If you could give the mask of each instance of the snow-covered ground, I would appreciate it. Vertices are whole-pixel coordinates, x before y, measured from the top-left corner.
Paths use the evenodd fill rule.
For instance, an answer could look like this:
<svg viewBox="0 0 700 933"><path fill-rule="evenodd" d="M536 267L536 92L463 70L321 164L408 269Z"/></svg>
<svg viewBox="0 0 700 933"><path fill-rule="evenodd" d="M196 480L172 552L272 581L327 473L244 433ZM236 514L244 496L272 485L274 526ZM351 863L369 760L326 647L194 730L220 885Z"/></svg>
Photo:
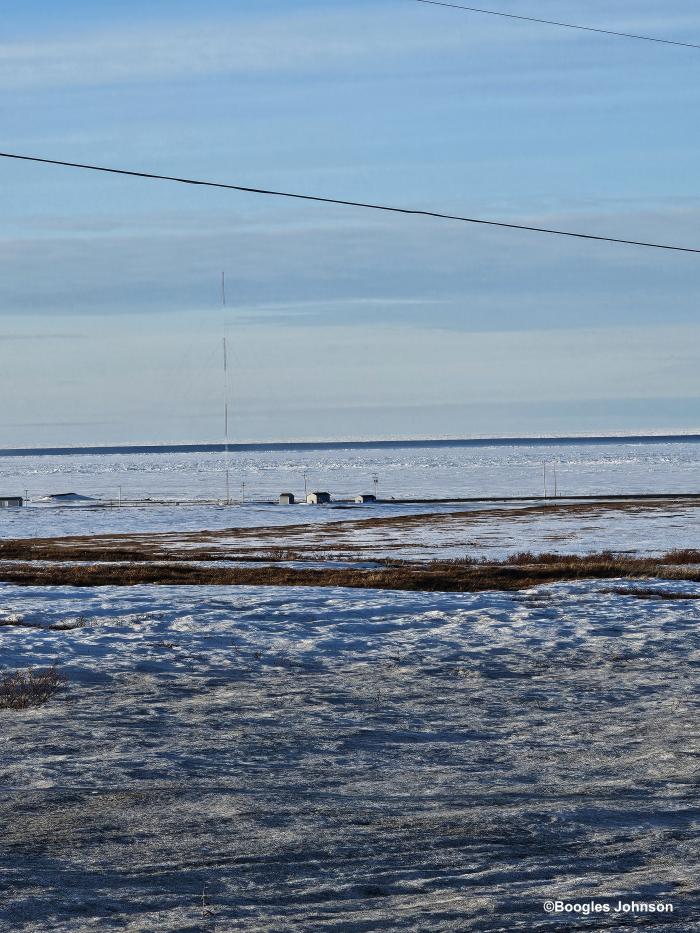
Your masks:
<svg viewBox="0 0 700 933"><path fill-rule="evenodd" d="M279 549L350 557L363 560L385 557L426 560L441 558L484 557L499 559L519 551L581 553L609 550L644 555L658 555L674 549L700 549L697 504L676 501L661 506L657 503L620 504L618 508L575 504L570 510L562 502L537 509L528 504L498 505L375 505L340 507L218 506L213 505L110 509L61 508L0 510L0 538L36 538L112 534L167 534L173 543L229 547L232 554Z"/></svg>
<svg viewBox="0 0 700 933"><path fill-rule="evenodd" d="M644 590L700 596L700 584L607 581L560 584L514 593L448 594L293 588L213 587L0 588L0 671L55 664L69 677L68 688L37 711L0 710L0 930L71 933L93 930L166 931L525 931L638 928L628 917L577 922L544 914L543 900L629 899L674 902L673 927L692 931L700 905L697 850L698 800L697 672L700 666L700 599L641 598ZM103 508L39 506L0 512L0 538L168 532L169 546L288 551L329 558L504 556L522 550L580 553L607 549L655 554L675 548L700 548L695 506L529 510L454 506L278 507L249 503L239 507L185 505ZM234 459L236 482L246 482L246 496L263 498L309 486L341 496L372 490L376 472L383 496L539 495L544 459L562 494L699 491L700 443L250 453ZM213 498L223 493L221 456L159 455L0 458L0 493L75 493L103 498ZM644 930L667 929L667 923L644 916Z"/></svg>
<svg viewBox="0 0 700 933"><path fill-rule="evenodd" d="M416 504L332 504L328 506L297 505L289 507L272 504L249 503L226 505L206 504L160 504L113 506L37 506L32 502L27 508L0 509L0 538L38 538L104 534L154 533L176 531L219 530L223 529L332 523L344 520L404 515L442 513L454 510L454 505ZM484 508L477 504L472 505L460 505L460 510Z"/></svg>
<svg viewBox="0 0 700 933"><path fill-rule="evenodd" d="M553 493L555 464L559 495L689 492L700 492L700 442L620 443L512 447L404 448L249 452L232 457L232 495L238 498L244 481L246 500L274 499L287 489L303 497L305 474L308 489L325 489L338 498L374 491L373 477L377 476L379 495L386 498L541 495L543 491L543 460L547 463L548 492ZM0 537L51 537L88 534L182 531L331 522L347 517L366 517L451 511L454 507L403 505L382 505L321 508L262 505L252 501L228 507L205 504L173 504L196 499L215 499L224 495L221 455L163 453L148 454L0 457L0 495L28 493L32 500L29 508L0 510ZM75 504L65 507L36 503L41 496L69 492L111 502L148 498L172 500L172 504L116 508ZM602 537L618 530L604 526Z"/></svg>
<svg viewBox="0 0 700 933"><path fill-rule="evenodd" d="M501 559L518 552L584 554L608 550L637 555L660 555L675 549L700 549L700 534L698 530L698 506L675 502L666 504L621 504L617 507L575 504L571 510L565 506L491 508L463 510L459 507L425 510L399 520L396 513L374 513L374 521L370 517L309 523L290 527L261 527L209 535L195 535L189 540L200 547L204 540L213 547L227 548L230 554L263 553L271 548L336 557L368 560L388 557L406 560L477 558ZM172 542L187 543L187 537L175 534Z"/></svg>
<svg viewBox="0 0 700 933"><path fill-rule="evenodd" d="M656 492L696 492L700 487L700 441L664 443L650 442L570 443L520 446L404 447L323 450L251 451L231 454L231 493L238 499L245 481L245 497L257 499L276 498L280 492L289 490L303 496L305 474L309 489L324 489L341 498L374 491L373 477L377 476L379 493L383 498L471 496L540 495L543 490L543 464L546 460L548 489L553 492L555 468L558 492L563 495ZM222 454L202 454L180 453L0 457L0 495L23 494L26 489L33 500L44 495L70 492L112 500L145 498L208 499L224 497L224 459Z"/></svg>
<svg viewBox="0 0 700 933"><path fill-rule="evenodd" d="M518 593L434 594L308 589L144 587L85 590L0 587L0 615L16 623L0 626L0 657L3 669L57 663L71 678L67 691L36 712L0 711L2 837L0 841L0 928L21 931L367 930L570 930L590 927L543 913L544 899L617 898L674 902L673 929L694 930L700 905L697 848L698 799L697 671L700 664L700 600L650 600L614 593L643 585L608 581L548 586ZM646 581L643 589L700 594L700 585ZM624 931L638 928L624 917L590 922L589 926ZM667 924L645 917L644 930L667 929Z"/></svg>

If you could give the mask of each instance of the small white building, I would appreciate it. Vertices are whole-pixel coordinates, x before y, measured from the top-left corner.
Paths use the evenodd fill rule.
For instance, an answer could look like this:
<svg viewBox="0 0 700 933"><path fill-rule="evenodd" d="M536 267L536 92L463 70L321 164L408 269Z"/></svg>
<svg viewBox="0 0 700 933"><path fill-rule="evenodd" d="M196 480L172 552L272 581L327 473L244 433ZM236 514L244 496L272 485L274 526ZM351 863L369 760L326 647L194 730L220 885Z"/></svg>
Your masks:
<svg viewBox="0 0 700 933"><path fill-rule="evenodd" d="M288 492L284 492L279 495L279 504L284 505L288 505L295 504L295 497L293 493Z"/></svg>
<svg viewBox="0 0 700 933"><path fill-rule="evenodd" d="M377 501L375 495L371 494L360 494L355 497L355 502L359 504L366 503L373 503Z"/></svg>
<svg viewBox="0 0 700 933"><path fill-rule="evenodd" d="M19 496L0 496L0 508L8 508L23 507L23 498Z"/></svg>
<svg viewBox="0 0 700 933"><path fill-rule="evenodd" d="M326 504L331 502L331 498L330 494L326 492L315 491L308 494L306 500L308 504Z"/></svg>

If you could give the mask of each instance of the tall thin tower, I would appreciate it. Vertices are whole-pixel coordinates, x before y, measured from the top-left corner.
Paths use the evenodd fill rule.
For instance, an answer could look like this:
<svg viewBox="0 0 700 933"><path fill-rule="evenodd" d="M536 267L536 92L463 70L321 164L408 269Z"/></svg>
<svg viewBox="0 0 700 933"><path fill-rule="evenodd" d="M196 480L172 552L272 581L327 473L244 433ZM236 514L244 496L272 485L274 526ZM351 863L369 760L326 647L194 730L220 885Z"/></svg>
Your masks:
<svg viewBox="0 0 700 933"><path fill-rule="evenodd" d="M228 352L226 328L226 292L225 271L221 272L221 295L223 314L223 334L222 338L223 360L224 423L224 456L225 478L225 504L230 506L230 472L229 449L229 387L228 364Z"/></svg>

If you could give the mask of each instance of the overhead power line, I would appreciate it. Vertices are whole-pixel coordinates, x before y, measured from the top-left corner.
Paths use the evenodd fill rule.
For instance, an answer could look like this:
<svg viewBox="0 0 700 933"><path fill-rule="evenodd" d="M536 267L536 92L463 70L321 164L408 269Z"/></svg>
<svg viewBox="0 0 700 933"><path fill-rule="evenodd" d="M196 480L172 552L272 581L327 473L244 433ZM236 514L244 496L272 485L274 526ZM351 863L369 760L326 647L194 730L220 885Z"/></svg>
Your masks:
<svg viewBox="0 0 700 933"><path fill-rule="evenodd" d="M571 238L688 253L699 254L700 248L695 248L622 238L605 236L466 216L435 211L401 207L283 191L145 172L10 153L0 152L0 158L65 167L144 179L167 181L182 184L229 190L260 195L350 207L396 214L425 217L449 221L546 234Z"/></svg>
<svg viewBox="0 0 700 933"><path fill-rule="evenodd" d="M496 16L505 18L578 30L621 38L646 41L688 48L700 49L700 44L691 43L651 36L621 32L612 30L538 18L499 11L485 9L448 2L444 0L415 0L421 3L436 6L451 8L469 12Z"/></svg>

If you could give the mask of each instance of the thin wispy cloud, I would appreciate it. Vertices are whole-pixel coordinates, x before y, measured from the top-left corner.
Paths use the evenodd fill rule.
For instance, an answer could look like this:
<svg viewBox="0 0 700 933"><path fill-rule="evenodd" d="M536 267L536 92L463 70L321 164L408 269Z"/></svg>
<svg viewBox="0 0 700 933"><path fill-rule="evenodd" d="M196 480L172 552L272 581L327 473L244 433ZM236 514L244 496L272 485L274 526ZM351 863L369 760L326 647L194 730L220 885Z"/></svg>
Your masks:
<svg viewBox="0 0 700 933"><path fill-rule="evenodd" d="M419 52L458 49L461 37L440 21L417 32L415 10L402 10L389 21L381 12L368 7L354 15L345 10L257 18L249 14L220 20L144 24L138 29L86 33L78 38L0 44L0 87L7 89L66 86L95 86L170 79L180 82L199 77L230 75L247 76L305 71L331 73L372 61L386 64L410 60Z"/></svg>
<svg viewBox="0 0 700 933"><path fill-rule="evenodd" d="M42 331L35 333L3 333L2 338L3 342L34 342L43 344L48 341L75 341L87 339L87 335L80 333L54 333Z"/></svg>
<svg viewBox="0 0 700 933"><path fill-rule="evenodd" d="M75 313L104 315L216 309L219 302L218 280L222 269L229 275L231 307L239 314L263 318L272 326L277 320L318 321L320 325L347 322L363 326L378 320L401 322L410 327L429 320L433 326L475 330L580 326L583 321L604 324L695 320L698 260L684 255L653 255L631 247L584 244L531 235L416 222L372 222L341 213L330 219L323 211L315 223L306 215L255 225L200 213L148 218L110 231L108 219L100 232L67 217L64 232L57 217L43 230L0 239L0 316L22 311L51 316ZM680 243L694 244L700 222L698 207L636 210L625 204L612 210L524 216L526 221L616 235L632 230L641 237L661 230Z"/></svg>
<svg viewBox="0 0 700 933"><path fill-rule="evenodd" d="M202 77L274 75L305 72L329 76L352 68L358 78L367 63L388 72L403 62L414 72L421 69L421 58L439 53L463 53L462 68L469 70L477 43L517 48L524 43L582 45L582 36L532 24L495 23L484 16L434 9L423 9L405 0L393 2L359 4L332 8L316 7L291 13L256 15L252 4L235 14L230 10L218 18L201 14L188 21L146 20L137 28L126 23L116 23L114 28L89 30L60 37L0 43L0 87L8 90L22 88L93 87L165 80L185 81ZM674 31L682 39L700 33L700 14L665 11L662 19L653 8L639 10L637 15L611 16L608 7L592 3L586 16L621 30ZM545 59L530 63L544 74L550 66Z"/></svg>
<svg viewBox="0 0 700 933"><path fill-rule="evenodd" d="M7 162L0 167L3 196L0 236L0 382L14 422L26 421L29 442L49 441L38 421L100 419L109 428L55 430L64 442L210 438L220 434L221 271L226 269L237 403L236 436L283 436L291 428L279 411L330 412L326 422L303 418L317 434L338 432L334 411L356 412L341 433L537 432L543 405L551 405L547 430L571 430L569 416L601 399L646 399L635 410L642 421L657 404L651 426L696 424L698 258L376 214ZM700 138L695 113L700 92L693 79L700 53L432 8L404 0L209 0L142 5L28 0L5 11L0 39L0 89L4 89L3 136L9 151L461 214L620 237L699 246L700 209L696 159ZM700 9L688 0L661 7L657 0L589 0L503 0L503 7L547 17L698 42ZM506 414L527 401L522 423Z"/></svg>

